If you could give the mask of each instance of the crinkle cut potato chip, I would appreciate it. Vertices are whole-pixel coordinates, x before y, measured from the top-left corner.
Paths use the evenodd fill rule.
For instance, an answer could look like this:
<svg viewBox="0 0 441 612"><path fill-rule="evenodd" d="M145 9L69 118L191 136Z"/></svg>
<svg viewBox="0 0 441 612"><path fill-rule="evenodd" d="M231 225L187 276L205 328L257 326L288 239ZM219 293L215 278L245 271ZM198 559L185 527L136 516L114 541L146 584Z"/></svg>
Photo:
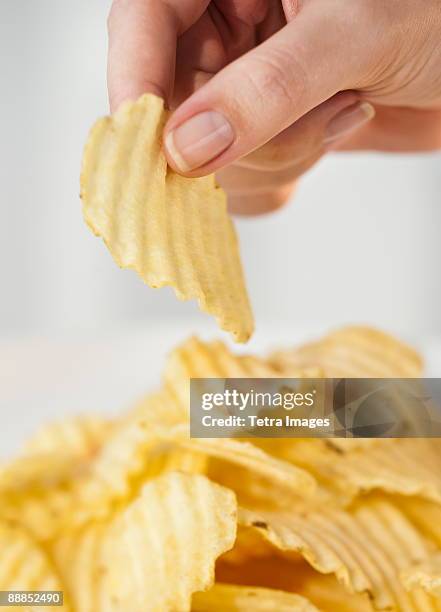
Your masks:
<svg viewBox="0 0 441 612"><path fill-rule="evenodd" d="M106 558L113 560L107 574L105 584L109 599L109 612L145 612L149 610L190 610L192 593L209 588L214 584L214 568L216 559L234 545L236 533L236 500L232 492L211 482L203 476L169 473L146 485L140 497L121 516L116 518L106 539Z"/></svg>
<svg viewBox="0 0 441 612"><path fill-rule="evenodd" d="M80 416L49 424L37 431L25 445L17 459L0 468L0 495L5 491L16 492L33 488L44 487L64 481L72 475L77 475L82 472L84 465L96 455L109 436L115 424L110 419L88 416Z"/></svg>
<svg viewBox="0 0 441 612"><path fill-rule="evenodd" d="M5 521L0 521L0 591L40 591L44 590L55 591L63 590L59 577L48 555L28 534L20 525ZM55 608L67 612L71 609L65 595L63 608ZM56 609L54 608L26 607L27 611ZM0 609L10 611L20 609L15 606L5 606Z"/></svg>
<svg viewBox="0 0 441 612"><path fill-rule="evenodd" d="M415 350L386 333L381 331L361 326L348 326L331 333L318 341L307 344L296 349L278 351L271 358L273 365L282 371L286 368L304 368L312 365L322 367L325 377L368 378L417 378L421 376L422 366L422 360Z"/></svg>
<svg viewBox="0 0 441 612"><path fill-rule="evenodd" d="M315 477L319 483L343 504L347 504L359 494L375 490L379 490L392 494L400 494L408 496L418 496L441 503L441 445L438 439L376 439L374 444L349 447L342 453L339 446L330 443L326 440L310 439L256 439L254 443L270 454L304 469ZM344 441L357 443L357 439L348 439Z"/></svg>
<svg viewBox="0 0 441 612"><path fill-rule="evenodd" d="M378 609L417 610L431 610L431 597L418 586L407 592L401 578L401 572L412 564L431 559L434 546L424 538L397 507L388 501L374 498L361 502L355 510L350 512L335 509L310 512L256 513L241 509L239 516L240 529L236 548L242 549L242 556L233 556L233 563L253 557L257 548L260 556L264 556L264 543L268 544L267 555L278 553L295 562L300 554L317 571L324 574L334 574L342 585L350 592L362 594L367 592ZM247 531L260 536L260 545L259 539L247 537Z"/></svg>
<svg viewBox="0 0 441 612"><path fill-rule="evenodd" d="M202 476L170 472L147 483L136 499L112 518L108 524L92 524L55 542L53 553L56 565L68 585L77 608L83 612L151 612L174 611L184 612L191 609L191 598L194 592L209 589L214 583L215 560L234 545L237 520L237 504L233 493Z"/></svg>
<svg viewBox="0 0 441 612"><path fill-rule="evenodd" d="M221 341L204 342L196 337L191 337L171 352L167 360L163 377L164 386L173 394L183 407L183 414L189 414L189 407L190 379L195 378L278 378L282 377L301 378L319 378L323 376L323 371L316 367L302 368L285 368L283 374L267 360L247 355L236 355Z"/></svg>
<svg viewBox="0 0 441 612"><path fill-rule="evenodd" d="M119 267L134 269L148 285L155 288L172 285L178 298L185 300L196 299L201 309L215 317L222 329L231 333L236 342L247 342L255 327L245 285L234 226L228 215L225 193L215 184L214 176L195 179L183 178L168 167L162 148L162 133L166 118L163 101L152 94L146 94L137 101L124 104L113 116L100 119L92 129L85 148L81 178L81 195L85 220L95 234L102 237Z"/></svg>
<svg viewBox="0 0 441 612"><path fill-rule="evenodd" d="M50 423L43 427L34 434L24 446L23 453L28 456L37 454L56 453L68 454L79 459L87 459L93 456L110 435L115 425L113 421L107 418L89 415L81 415Z"/></svg>
<svg viewBox="0 0 441 612"><path fill-rule="evenodd" d="M194 594L192 602L192 612L306 612L318 612L317 607L303 597L299 595L274 589L217 583L210 591Z"/></svg>

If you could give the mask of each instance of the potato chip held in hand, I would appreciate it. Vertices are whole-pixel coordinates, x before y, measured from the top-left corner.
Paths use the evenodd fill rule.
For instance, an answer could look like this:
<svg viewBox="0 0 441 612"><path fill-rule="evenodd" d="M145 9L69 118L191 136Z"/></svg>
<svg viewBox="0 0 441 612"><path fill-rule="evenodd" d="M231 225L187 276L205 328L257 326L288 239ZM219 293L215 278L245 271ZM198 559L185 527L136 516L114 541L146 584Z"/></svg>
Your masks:
<svg viewBox="0 0 441 612"><path fill-rule="evenodd" d="M235 231L227 210L226 195L216 184L213 176L194 179L183 178L168 167L162 148L162 134L167 115L162 100L154 95L146 94L137 101L124 104L113 116L99 119L92 129L84 153L81 180L81 195L85 220L95 234L102 237L117 264L123 268L134 269L148 285L155 288L172 285L178 298L184 300L196 299L201 309L215 317L222 329L231 333L237 342L247 342L253 331L253 318L246 290Z"/></svg>

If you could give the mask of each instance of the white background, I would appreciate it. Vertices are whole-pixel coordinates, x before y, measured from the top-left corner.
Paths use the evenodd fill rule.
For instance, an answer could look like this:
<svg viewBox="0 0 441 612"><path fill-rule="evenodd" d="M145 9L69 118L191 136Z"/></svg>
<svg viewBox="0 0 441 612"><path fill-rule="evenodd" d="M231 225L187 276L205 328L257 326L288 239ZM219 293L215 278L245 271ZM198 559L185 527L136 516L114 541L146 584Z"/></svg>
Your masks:
<svg viewBox="0 0 441 612"><path fill-rule="evenodd" d="M78 176L82 147L91 122L107 111L105 75L107 0L2 0L0 7L0 72L2 80L0 123L1 220L0 227L0 407L3 425L0 453L45 415L54 415L67 410L117 408L156 380L161 356L183 336L203 330L212 336L218 333L210 318L199 314L194 304L177 303L170 290L153 291L145 287L134 273L117 269L101 242L85 228L80 211ZM244 263L258 328L249 350L283 339L286 345L303 336L348 322L363 322L380 326L415 340L419 345L433 346L441 335L441 205L441 155L393 156L366 154L326 158L303 181L293 203L275 216L238 222Z"/></svg>

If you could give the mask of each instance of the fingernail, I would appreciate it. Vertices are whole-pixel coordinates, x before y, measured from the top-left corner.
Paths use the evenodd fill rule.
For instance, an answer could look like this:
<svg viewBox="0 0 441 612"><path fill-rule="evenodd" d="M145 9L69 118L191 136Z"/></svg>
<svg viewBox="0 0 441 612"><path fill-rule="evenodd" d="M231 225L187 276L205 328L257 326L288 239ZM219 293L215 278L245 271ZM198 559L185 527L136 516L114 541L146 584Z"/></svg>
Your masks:
<svg viewBox="0 0 441 612"><path fill-rule="evenodd" d="M194 116L169 133L165 140L165 145L170 156L173 160L177 168L184 173L202 166L216 157L230 146L234 140L235 136L232 126L222 114L212 111L207 111Z"/></svg>
<svg viewBox="0 0 441 612"><path fill-rule="evenodd" d="M361 102L341 112L335 117L331 121L328 125L325 134L324 144L327 145L347 135L351 132L359 128L364 124L371 120L375 115L375 110L373 106L366 102Z"/></svg>

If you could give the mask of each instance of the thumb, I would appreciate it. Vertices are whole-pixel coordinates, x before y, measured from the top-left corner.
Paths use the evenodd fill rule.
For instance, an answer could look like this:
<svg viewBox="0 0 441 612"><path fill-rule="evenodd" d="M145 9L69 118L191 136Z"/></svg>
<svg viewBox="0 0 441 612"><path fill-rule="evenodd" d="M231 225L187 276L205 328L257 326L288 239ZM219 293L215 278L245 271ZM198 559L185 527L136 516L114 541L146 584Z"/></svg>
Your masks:
<svg viewBox="0 0 441 612"><path fill-rule="evenodd" d="M344 12L340 7L340 3L312 2L306 4L297 17L269 39L222 70L181 105L169 120L165 132L165 148L169 163L176 171L189 176L200 176L214 171L242 157L267 142L308 112L339 91L350 88L352 74L359 76L363 58L368 52L365 42L361 46L355 39L353 22L359 18L345 3Z"/></svg>

